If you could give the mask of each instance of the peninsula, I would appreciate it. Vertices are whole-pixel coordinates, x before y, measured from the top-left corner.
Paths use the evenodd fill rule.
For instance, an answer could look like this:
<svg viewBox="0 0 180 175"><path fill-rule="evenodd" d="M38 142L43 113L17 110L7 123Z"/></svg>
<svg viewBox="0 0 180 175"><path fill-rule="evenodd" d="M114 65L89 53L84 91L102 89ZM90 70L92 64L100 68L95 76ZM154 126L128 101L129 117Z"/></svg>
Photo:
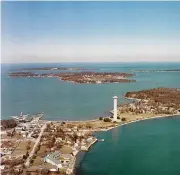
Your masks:
<svg viewBox="0 0 180 175"><path fill-rule="evenodd" d="M180 113L180 89L178 88L155 88L153 89L130 92L125 93L125 98L129 99L131 101L128 103L119 105L118 109L118 113L120 116L124 116L126 119L130 121L138 119L150 118L156 116L166 116L179 115Z"/></svg>
<svg viewBox="0 0 180 175"><path fill-rule="evenodd" d="M13 129L8 129L13 127L12 125L9 127L0 127L4 130L1 133L2 142L1 140L2 159L1 165L3 169L1 173L6 174L10 172L16 174L37 174L35 175L44 174L42 175L55 173L60 174L73 174L76 156L79 151L88 151L91 146L99 140L93 135L94 132L101 131L107 131L114 128L134 122L161 117L171 117L175 115L180 115L180 89L176 88L157 88L153 89L131 92L127 92L124 97L130 99L129 103L119 105L117 109L117 113L111 112L113 115L105 117L99 117L99 119L84 121L48 121L33 117L31 121L24 120L28 122L18 122ZM116 109L117 103L116 105L114 109Z"/></svg>
<svg viewBox="0 0 180 175"><path fill-rule="evenodd" d="M42 73L24 72L15 72L9 73L9 76L14 77L33 77L37 78L48 77L56 77L60 79L61 80L74 83L85 83L92 84L111 83L120 83L131 82L135 82L135 80L129 79L128 78L133 76L133 74L116 72L89 72L85 71L83 72L68 72L50 73Z"/></svg>

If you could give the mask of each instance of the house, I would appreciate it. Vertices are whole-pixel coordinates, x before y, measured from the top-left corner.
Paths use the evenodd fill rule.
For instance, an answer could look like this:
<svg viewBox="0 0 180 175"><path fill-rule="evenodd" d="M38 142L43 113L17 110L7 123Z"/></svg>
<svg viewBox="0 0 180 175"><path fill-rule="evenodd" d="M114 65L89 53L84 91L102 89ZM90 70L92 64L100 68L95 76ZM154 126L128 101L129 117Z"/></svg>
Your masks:
<svg viewBox="0 0 180 175"><path fill-rule="evenodd" d="M0 165L0 170L2 170L6 167L4 165Z"/></svg>
<svg viewBox="0 0 180 175"><path fill-rule="evenodd" d="M65 160L69 160L73 157L72 156L71 154L61 154L61 156L60 157Z"/></svg>
<svg viewBox="0 0 180 175"><path fill-rule="evenodd" d="M78 152L78 150L74 149L75 150L71 153L75 156L76 156Z"/></svg>
<svg viewBox="0 0 180 175"><path fill-rule="evenodd" d="M64 129L64 131L71 132L73 130L71 128L68 128Z"/></svg>
<svg viewBox="0 0 180 175"><path fill-rule="evenodd" d="M90 136L87 140L88 143L91 143L93 140L92 136L91 138Z"/></svg>
<svg viewBox="0 0 180 175"><path fill-rule="evenodd" d="M68 168L66 171L66 175L67 173L68 175L73 173L73 169Z"/></svg>
<svg viewBox="0 0 180 175"><path fill-rule="evenodd" d="M74 126L73 129L75 131L79 130L78 129L77 126Z"/></svg>
<svg viewBox="0 0 180 175"><path fill-rule="evenodd" d="M59 136L57 139L56 137L56 142L61 142L62 140L61 136L60 138Z"/></svg>
<svg viewBox="0 0 180 175"><path fill-rule="evenodd" d="M81 148L82 151L87 151L88 149L88 147L84 145L82 145Z"/></svg>

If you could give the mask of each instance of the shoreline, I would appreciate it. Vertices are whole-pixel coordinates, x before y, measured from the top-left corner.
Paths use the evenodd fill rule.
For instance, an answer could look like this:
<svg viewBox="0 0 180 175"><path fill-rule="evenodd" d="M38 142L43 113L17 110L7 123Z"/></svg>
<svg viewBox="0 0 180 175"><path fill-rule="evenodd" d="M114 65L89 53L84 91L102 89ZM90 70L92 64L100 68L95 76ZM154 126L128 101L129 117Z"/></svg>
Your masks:
<svg viewBox="0 0 180 175"><path fill-rule="evenodd" d="M48 73L43 73L25 72L10 72L7 74L11 77L26 77L31 78L29 77L36 78L44 78L54 77L58 78L62 81L75 84L75 83L80 84L100 84L119 83L125 83L136 82L136 80L132 79L128 79L134 76L134 74L127 73L121 72L102 72L84 71L82 72L66 72Z"/></svg>
<svg viewBox="0 0 180 175"><path fill-rule="evenodd" d="M114 129L114 128L126 125L133 123L147 120L159 118L165 118L170 117L179 116L179 114L175 114L171 115L164 115L163 117L163 115L151 117L147 117L142 119L138 119L126 122L127 123L123 123L119 125L112 128L107 129L106 131L108 131Z"/></svg>
<svg viewBox="0 0 180 175"><path fill-rule="evenodd" d="M126 122L127 123L123 123L117 126L112 127L104 130L100 130L94 131L90 130L94 133L95 132L106 132L118 127L119 127L133 123L134 123L147 120L154 119L166 118L169 117L180 116L179 114L175 114L171 115L162 115L150 117L147 117L142 119L138 119ZM79 151L76 155L75 158L74 167L73 175L77 175L74 173L74 171L78 168L76 167L75 166L77 162L76 161L78 153L83 152L84 152L88 153L89 149L97 142L98 142L98 140L95 136L96 140L89 145L88 150L84 151L84 150Z"/></svg>

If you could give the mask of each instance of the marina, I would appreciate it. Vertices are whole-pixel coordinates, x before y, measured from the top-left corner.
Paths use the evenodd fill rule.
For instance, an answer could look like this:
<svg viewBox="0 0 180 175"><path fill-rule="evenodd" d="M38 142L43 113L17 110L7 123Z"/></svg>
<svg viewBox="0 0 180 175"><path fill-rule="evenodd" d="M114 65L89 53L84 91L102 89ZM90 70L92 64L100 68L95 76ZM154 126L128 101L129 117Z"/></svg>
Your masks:
<svg viewBox="0 0 180 175"><path fill-rule="evenodd" d="M41 119L44 115L44 113L32 114L33 115L27 114L23 114L23 112L21 112L19 116L12 116L13 119L17 122L31 122L33 119L33 121L37 121Z"/></svg>

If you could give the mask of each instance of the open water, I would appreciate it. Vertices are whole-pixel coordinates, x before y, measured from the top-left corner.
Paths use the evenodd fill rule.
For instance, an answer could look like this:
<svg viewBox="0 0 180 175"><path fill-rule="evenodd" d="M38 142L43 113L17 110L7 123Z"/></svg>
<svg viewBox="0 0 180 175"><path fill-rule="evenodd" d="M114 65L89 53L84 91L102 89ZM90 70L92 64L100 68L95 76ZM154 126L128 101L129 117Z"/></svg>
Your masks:
<svg viewBox="0 0 180 175"><path fill-rule="evenodd" d="M125 101L123 94L128 91L132 91L152 88L157 87L180 87L180 72L144 73L139 72L131 79L136 79L137 82L133 83L109 84L74 84L61 81L57 78L29 78L9 77L8 72L16 71L20 68L29 67L41 67L45 66L64 67L81 67L95 69L101 72L109 71L110 72L130 72L130 70L135 70L162 69L160 70L169 69L180 69L180 63L95 63L61 64L52 64L2 64L1 77L1 118L4 119L9 118L14 115L19 115L20 112L33 114L34 113L45 112L45 119L54 120L73 120L90 119L98 117L98 116L107 115L113 106L113 102L112 98L115 94L119 97L118 102L121 103Z"/></svg>
<svg viewBox="0 0 180 175"><path fill-rule="evenodd" d="M88 153L80 153L78 158L76 175L179 175L180 173L180 116L176 117L162 118L143 121L133 123L119 127L107 132L101 132L95 135L99 138L103 138L106 140L103 142L98 142L90 149Z"/></svg>

